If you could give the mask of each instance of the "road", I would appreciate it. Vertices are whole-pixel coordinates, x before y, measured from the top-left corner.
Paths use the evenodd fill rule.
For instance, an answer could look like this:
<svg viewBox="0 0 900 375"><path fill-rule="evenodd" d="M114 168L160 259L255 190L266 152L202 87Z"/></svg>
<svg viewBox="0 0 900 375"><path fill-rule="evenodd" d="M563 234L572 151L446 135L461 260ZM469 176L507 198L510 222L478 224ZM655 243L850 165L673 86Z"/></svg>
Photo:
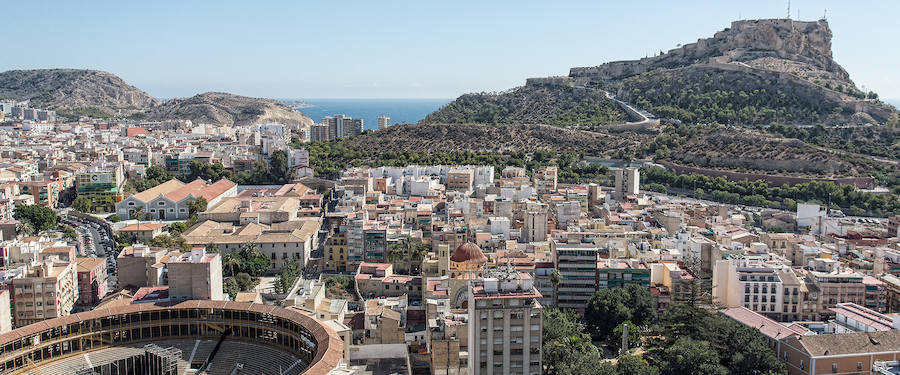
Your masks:
<svg viewBox="0 0 900 375"><path fill-rule="evenodd" d="M574 86L576 88L599 91L603 93L608 98L629 109L633 112L639 115L642 119L638 121L628 122L620 125L633 125L650 124L652 121L648 115L653 116L647 112L641 109L635 107L628 103L618 99L611 93L603 89L583 86Z"/></svg>
<svg viewBox="0 0 900 375"><path fill-rule="evenodd" d="M116 243L104 227L96 223L73 216L67 215L65 221L74 227L82 236L90 239L90 244L86 243L82 251L82 255L97 258L106 258L108 287L111 292L117 288L117 272L115 259L116 255L115 251L116 247Z"/></svg>

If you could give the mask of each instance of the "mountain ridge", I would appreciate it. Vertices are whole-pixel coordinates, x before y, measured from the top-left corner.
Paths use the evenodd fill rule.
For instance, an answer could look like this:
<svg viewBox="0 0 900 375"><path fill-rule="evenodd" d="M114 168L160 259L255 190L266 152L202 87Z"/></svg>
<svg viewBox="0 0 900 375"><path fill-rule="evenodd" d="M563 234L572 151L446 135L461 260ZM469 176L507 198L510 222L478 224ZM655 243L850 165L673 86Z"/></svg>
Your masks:
<svg viewBox="0 0 900 375"><path fill-rule="evenodd" d="M831 45L832 33L826 20L810 21L796 21L788 19L735 20L730 26L708 38L702 38L656 56L635 60L614 61L595 66L571 68L568 76L528 78L525 86L555 87L559 91L581 88L602 89L629 103L665 118L691 123L717 123L737 125L764 125L782 123L802 125L884 123L895 113L896 109L859 90L846 71L833 59ZM457 113L479 112L480 107L466 108L473 94L465 94L447 106ZM445 107L430 115L442 122L464 122L448 115ZM551 124L556 123L551 116L527 121ZM541 112L554 113L556 109L551 107ZM506 108L506 112L516 112L517 108Z"/></svg>
<svg viewBox="0 0 900 375"><path fill-rule="evenodd" d="M127 83L118 76L104 71L83 69L36 69L32 70L11 70L0 73L0 97L24 101L28 100L31 105L39 108L57 110L71 110L83 108L94 108L112 115L125 115L146 110L158 105L159 101L143 91Z"/></svg>
<svg viewBox="0 0 900 375"><path fill-rule="evenodd" d="M257 124L267 122L277 122L289 125L294 124L310 125L314 122L310 117L274 99L256 98L221 92L205 92L191 97L171 99L150 110L147 119L154 120L174 119L189 120L195 123L204 123L231 126L237 126Z"/></svg>

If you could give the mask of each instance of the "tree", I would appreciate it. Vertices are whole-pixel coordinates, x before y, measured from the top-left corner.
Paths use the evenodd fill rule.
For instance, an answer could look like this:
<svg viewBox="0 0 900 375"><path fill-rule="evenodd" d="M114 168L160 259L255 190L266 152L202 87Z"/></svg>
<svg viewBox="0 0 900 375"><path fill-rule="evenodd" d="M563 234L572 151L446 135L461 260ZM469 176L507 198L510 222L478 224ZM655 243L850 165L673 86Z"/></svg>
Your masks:
<svg viewBox="0 0 900 375"><path fill-rule="evenodd" d="M76 210L85 213L92 213L93 201L89 197L83 196L78 196L74 201L72 207Z"/></svg>
<svg viewBox="0 0 900 375"><path fill-rule="evenodd" d="M409 241L411 249L410 258L410 273L417 274L421 272L421 263L424 259L428 252L428 246L424 244L418 239L414 241Z"/></svg>
<svg viewBox="0 0 900 375"><path fill-rule="evenodd" d="M174 222L169 225L169 232L172 233L176 233L180 234L185 232L187 228L187 225L183 222Z"/></svg>
<svg viewBox="0 0 900 375"><path fill-rule="evenodd" d="M586 309L584 317L587 324L594 336L604 340L615 339L613 330L623 322L630 321L639 326L649 325L655 318L654 304L647 288L634 284L629 284L624 287L602 289L594 294Z"/></svg>
<svg viewBox="0 0 900 375"><path fill-rule="evenodd" d="M705 194L705 192L702 188L698 188L694 190L694 198L702 199Z"/></svg>
<svg viewBox="0 0 900 375"><path fill-rule="evenodd" d="M616 288L607 288L599 291L594 294L589 302L584 314L584 318L593 335L603 340L608 340L613 333L614 328L623 322L632 319L631 311L625 304L623 294Z"/></svg>
<svg viewBox="0 0 900 375"><path fill-rule="evenodd" d="M275 288L277 293L287 293L292 287L294 283L300 275L301 271L298 262L295 260L290 260L282 266L278 277L275 282Z"/></svg>
<svg viewBox="0 0 900 375"><path fill-rule="evenodd" d="M655 305L651 296L648 288L635 284L627 284L622 291L624 298L624 303L631 309L632 315L631 322L639 326L646 326L653 322L656 316Z"/></svg>
<svg viewBox="0 0 900 375"><path fill-rule="evenodd" d="M543 347L544 373L550 375L572 375L581 374L612 375L616 373L614 366L603 362L603 358L598 348L592 344L589 335L582 333L558 339Z"/></svg>
<svg viewBox="0 0 900 375"><path fill-rule="evenodd" d="M253 277L258 277L271 268L271 259L259 250L258 244L251 242L243 245L238 255L241 259L241 271L247 273Z"/></svg>
<svg viewBox="0 0 900 375"><path fill-rule="evenodd" d="M169 180L173 178L171 174L164 169L158 166L151 166L146 170L145 175L145 180L152 180L156 181L160 183Z"/></svg>
<svg viewBox="0 0 900 375"><path fill-rule="evenodd" d="M659 370L646 361L643 357L634 355L636 356L623 356L618 358L616 368L619 375L659 375Z"/></svg>
<svg viewBox="0 0 900 375"><path fill-rule="evenodd" d="M578 317L574 312L570 312L554 308L548 308L543 311L542 318L542 342L546 345L562 338L578 334L583 332L584 326L578 321Z"/></svg>
<svg viewBox="0 0 900 375"><path fill-rule="evenodd" d="M229 271L229 276L236 276L235 269L236 267L239 271L242 264L241 256L237 253L227 253L223 259L223 266L227 267Z"/></svg>
<svg viewBox="0 0 900 375"><path fill-rule="evenodd" d="M188 207L190 217L197 217L198 213L206 211L208 203L206 199L202 197L200 197L192 201L189 201L187 205Z"/></svg>
<svg viewBox="0 0 900 375"><path fill-rule="evenodd" d="M107 217L106 220L112 223L116 223L121 221L121 218L117 215L111 215Z"/></svg>
<svg viewBox="0 0 900 375"><path fill-rule="evenodd" d="M253 285L253 278L249 274L241 272L237 274L234 278L236 280L241 291L246 291L250 289Z"/></svg>
<svg viewBox="0 0 900 375"><path fill-rule="evenodd" d="M743 325L727 317L685 304L674 304L661 316L657 334L666 338L657 342L666 350L677 343L676 339L687 339L704 343L710 347L714 353L720 353L718 360L720 365L726 367L729 374L785 374L786 370L783 363L779 361L775 354L755 329Z"/></svg>
<svg viewBox="0 0 900 375"><path fill-rule="evenodd" d="M145 211L142 209L138 209L137 211L133 212L130 219L140 221L145 219ZM140 224L139 222L138 225Z"/></svg>
<svg viewBox="0 0 900 375"><path fill-rule="evenodd" d="M614 329L611 341L613 348L621 349L622 339L624 331L624 327L628 326L628 347L632 348L640 346L640 328L630 321L625 321Z"/></svg>
<svg viewBox="0 0 900 375"><path fill-rule="evenodd" d="M561 280L561 275L558 269L552 269L550 276L550 280L553 286L554 300L554 306L558 306L558 286Z"/></svg>
<svg viewBox="0 0 900 375"><path fill-rule="evenodd" d="M223 287L224 293L228 294L232 301L234 300L237 294L241 290L237 282L234 278L229 278L224 281Z"/></svg>
<svg viewBox="0 0 900 375"><path fill-rule="evenodd" d="M289 166L286 151L282 150L277 150L272 153L269 162L268 174L269 176L269 181L279 184L283 184L291 182L294 178L296 174L294 170Z"/></svg>
<svg viewBox="0 0 900 375"><path fill-rule="evenodd" d="M66 225L65 227L64 225L63 237L71 240L75 240L77 238L77 234L73 228L71 227Z"/></svg>
<svg viewBox="0 0 900 375"><path fill-rule="evenodd" d="M719 363L719 358L717 354L707 341L699 341L686 337L681 337L673 345L663 351L661 369L663 375L724 375L728 374L728 369Z"/></svg>
<svg viewBox="0 0 900 375"><path fill-rule="evenodd" d="M219 253L220 250L218 244L217 246L214 242L210 242L205 245L204 251L208 253Z"/></svg>
<svg viewBox="0 0 900 375"><path fill-rule="evenodd" d="M53 210L48 207L40 205L24 205L15 207L14 216L15 219L30 225L33 230L38 233L47 230L55 228L58 221L58 216Z"/></svg>

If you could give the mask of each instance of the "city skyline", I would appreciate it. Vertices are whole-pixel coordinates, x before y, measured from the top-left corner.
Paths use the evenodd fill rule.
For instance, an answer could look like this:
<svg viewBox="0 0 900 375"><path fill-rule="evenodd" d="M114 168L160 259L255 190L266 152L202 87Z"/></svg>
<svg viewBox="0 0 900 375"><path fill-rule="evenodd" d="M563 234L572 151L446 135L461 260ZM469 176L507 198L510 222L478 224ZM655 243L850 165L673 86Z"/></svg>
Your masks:
<svg viewBox="0 0 900 375"><path fill-rule="evenodd" d="M471 3L466 6L402 3L389 7L369 3L336 4L271 2L264 5L235 3L215 8L204 2L181 4L177 7L111 3L88 5L58 2L8 4L9 14L29 14L41 17L14 17L0 27L9 38L23 44L52 46L0 60L0 70L47 68L82 68L108 71L158 98L184 97L207 91L225 91L243 95L274 98L454 98L467 92L500 91L522 85L527 77L568 74L568 68L645 57L715 34L739 18L784 18L787 14L787 1L769 1L759 4L680 3L677 8L667 4L602 4L570 2L552 6L535 2L512 2ZM900 35L900 26L889 21L900 5L873 2L868 5L794 0L790 17L814 21L826 14L834 34L833 49L834 59L847 70L856 84L889 99L900 99L900 78L890 70L900 54L896 49L878 48L881 39L867 28L875 24L880 34ZM646 12L639 9L665 9L660 12Z"/></svg>

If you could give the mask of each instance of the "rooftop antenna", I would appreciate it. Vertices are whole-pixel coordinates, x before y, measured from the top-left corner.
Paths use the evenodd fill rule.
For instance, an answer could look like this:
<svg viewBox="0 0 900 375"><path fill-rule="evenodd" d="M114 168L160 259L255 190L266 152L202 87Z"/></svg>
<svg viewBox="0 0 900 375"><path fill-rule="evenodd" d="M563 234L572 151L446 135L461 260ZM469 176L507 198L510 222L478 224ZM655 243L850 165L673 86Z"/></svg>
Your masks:
<svg viewBox="0 0 900 375"><path fill-rule="evenodd" d="M787 14L787 18L790 19L792 18L790 16L791 12L790 11L791 7L790 0L788 0Z"/></svg>

